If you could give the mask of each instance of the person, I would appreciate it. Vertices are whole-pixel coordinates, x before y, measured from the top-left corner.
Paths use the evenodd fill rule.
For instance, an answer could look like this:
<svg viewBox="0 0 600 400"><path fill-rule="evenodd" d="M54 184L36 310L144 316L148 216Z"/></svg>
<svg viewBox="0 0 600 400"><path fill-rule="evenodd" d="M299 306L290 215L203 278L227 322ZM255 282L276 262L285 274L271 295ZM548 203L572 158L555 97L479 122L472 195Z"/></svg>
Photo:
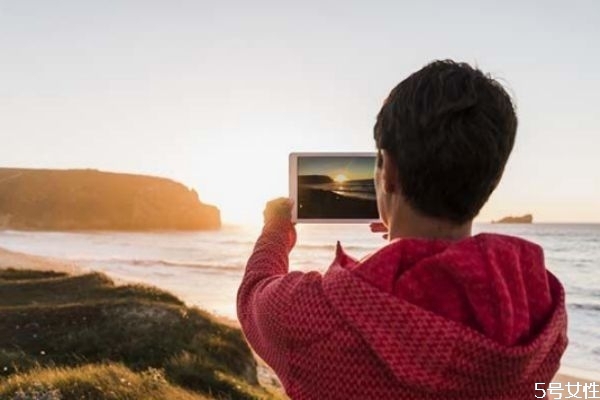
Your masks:
<svg viewBox="0 0 600 400"><path fill-rule="evenodd" d="M360 261L345 252L338 241L334 260L325 273L289 271L289 256L297 237L290 215L292 204L287 198L269 201L264 212L264 227L249 259L237 296L237 313L245 337L257 354L274 369L291 399L533 399L541 395L557 371L568 342L564 289L558 279L546 269L541 246L517 237L487 233L472 235L472 222L498 184L514 144L518 121L511 98L497 80L468 64L445 60L432 62L402 81L391 92L378 115L374 129L377 158L375 180L378 209L389 242Z"/></svg>

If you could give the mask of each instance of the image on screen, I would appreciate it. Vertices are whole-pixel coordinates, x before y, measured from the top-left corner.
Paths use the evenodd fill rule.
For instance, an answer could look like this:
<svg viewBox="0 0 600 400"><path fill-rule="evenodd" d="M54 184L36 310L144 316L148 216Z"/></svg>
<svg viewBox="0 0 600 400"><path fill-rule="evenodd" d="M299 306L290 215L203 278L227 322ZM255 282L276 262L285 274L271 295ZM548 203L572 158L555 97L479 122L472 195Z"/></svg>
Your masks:
<svg viewBox="0 0 600 400"><path fill-rule="evenodd" d="M375 156L351 156L347 157L317 156L300 156L297 162L298 180L297 214L299 219L352 219L377 220L378 216L374 183L374 176Z"/></svg>

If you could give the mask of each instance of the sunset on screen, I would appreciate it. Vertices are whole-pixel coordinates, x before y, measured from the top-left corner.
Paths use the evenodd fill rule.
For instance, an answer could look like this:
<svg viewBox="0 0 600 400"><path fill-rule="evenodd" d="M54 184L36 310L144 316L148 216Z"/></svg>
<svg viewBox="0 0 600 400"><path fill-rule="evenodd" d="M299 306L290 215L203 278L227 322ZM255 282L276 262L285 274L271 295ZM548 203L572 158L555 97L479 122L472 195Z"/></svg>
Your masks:
<svg viewBox="0 0 600 400"><path fill-rule="evenodd" d="M339 174L334 177L335 182L339 183L343 183L348 180L347 176L344 174Z"/></svg>

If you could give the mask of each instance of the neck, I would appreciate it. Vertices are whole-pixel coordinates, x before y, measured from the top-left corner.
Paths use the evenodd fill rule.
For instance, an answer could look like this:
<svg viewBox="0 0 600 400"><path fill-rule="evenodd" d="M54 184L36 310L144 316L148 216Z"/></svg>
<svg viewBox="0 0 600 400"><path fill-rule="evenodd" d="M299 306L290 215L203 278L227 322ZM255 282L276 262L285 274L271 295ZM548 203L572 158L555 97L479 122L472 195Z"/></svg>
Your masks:
<svg viewBox="0 0 600 400"><path fill-rule="evenodd" d="M460 225L449 221L425 216L416 213L411 210L400 218L398 215L392 216L389 226L388 237L390 241L399 238L413 238L442 239L455 241L463 239L471 236L472 224L472 220Z"/></svg>

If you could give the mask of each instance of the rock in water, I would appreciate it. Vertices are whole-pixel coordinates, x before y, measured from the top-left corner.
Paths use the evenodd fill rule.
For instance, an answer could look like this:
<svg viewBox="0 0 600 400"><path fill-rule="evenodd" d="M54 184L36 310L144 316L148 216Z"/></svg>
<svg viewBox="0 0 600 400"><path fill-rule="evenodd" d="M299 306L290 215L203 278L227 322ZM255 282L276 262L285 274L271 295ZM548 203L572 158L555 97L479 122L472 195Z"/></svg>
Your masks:
<svg viewBox="0 0 600 400"><path fill-rule="evenodd" d="M533 221L533 216L530 214L526 214L522 216L508 216L496 221L492 221L492 223L532 223Z"/></svg>

